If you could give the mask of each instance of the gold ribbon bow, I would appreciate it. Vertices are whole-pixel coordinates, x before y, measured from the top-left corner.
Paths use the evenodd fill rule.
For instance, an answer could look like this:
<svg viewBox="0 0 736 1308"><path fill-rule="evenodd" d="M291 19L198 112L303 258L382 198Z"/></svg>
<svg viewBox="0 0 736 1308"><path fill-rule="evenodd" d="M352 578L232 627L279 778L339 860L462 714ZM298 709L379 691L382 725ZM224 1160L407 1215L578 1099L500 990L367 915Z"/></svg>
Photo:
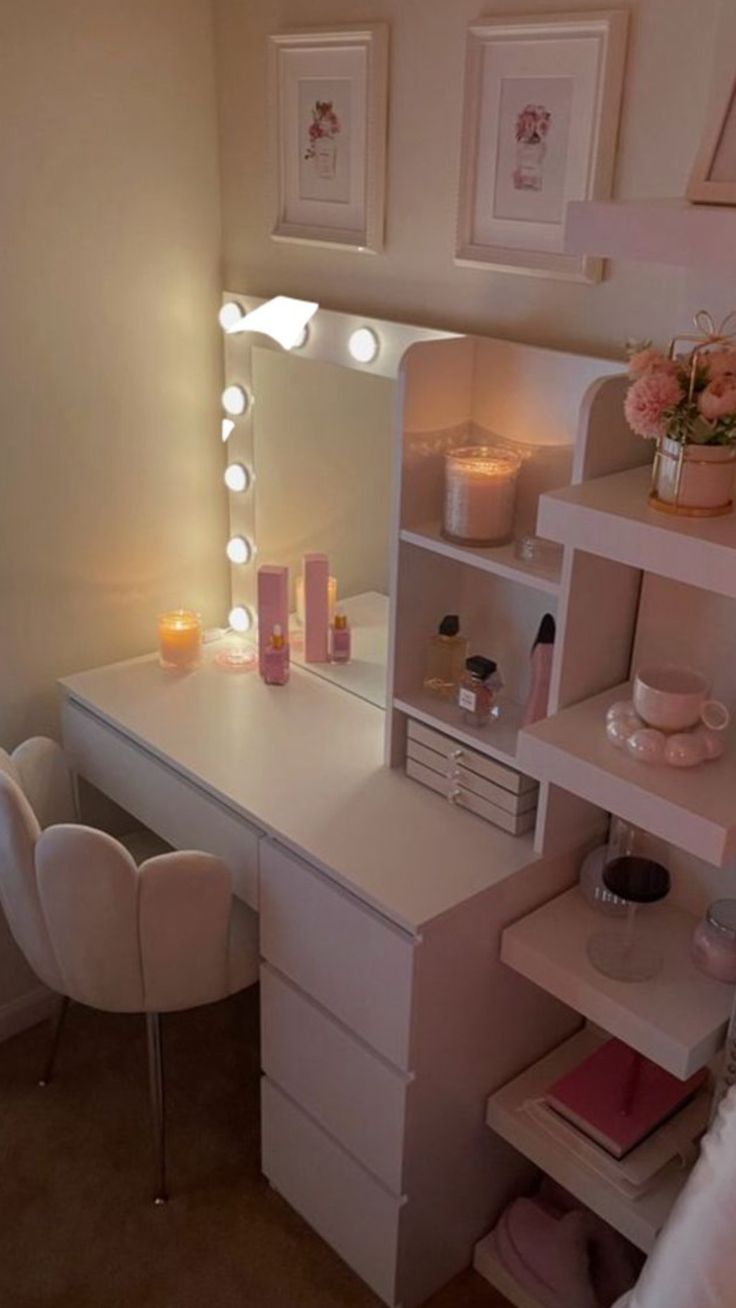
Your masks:
<svg viewBox="0 0 736 1308"><path fill-rule="evenodd" d="M689 400L692 401L696 378L697 363L700 356L705 350L714 345L730 344L736 342L736 311L731 311L717 327L711 314L705 310L700 310L693 316L693 324L697 329L697 334L681 334L671 339L669 350L670 360L675 358L678 344L682 342L694 343L691 356L689 387Z"/></svg>

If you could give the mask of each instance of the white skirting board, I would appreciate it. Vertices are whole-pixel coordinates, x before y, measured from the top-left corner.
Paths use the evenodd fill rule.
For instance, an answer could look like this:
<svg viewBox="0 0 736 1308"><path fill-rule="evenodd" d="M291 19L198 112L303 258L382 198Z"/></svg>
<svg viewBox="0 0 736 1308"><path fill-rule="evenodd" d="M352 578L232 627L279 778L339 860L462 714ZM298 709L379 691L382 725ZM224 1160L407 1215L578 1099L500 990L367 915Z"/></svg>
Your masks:
<svg viewBox="0 0 736 1308"><path fill-rule="evenodd" d="M32 990L0 1005L0 1043L21 1032L50 1018L58 1006L59 1000L57 995L42 986L38 986Z"/></svg>

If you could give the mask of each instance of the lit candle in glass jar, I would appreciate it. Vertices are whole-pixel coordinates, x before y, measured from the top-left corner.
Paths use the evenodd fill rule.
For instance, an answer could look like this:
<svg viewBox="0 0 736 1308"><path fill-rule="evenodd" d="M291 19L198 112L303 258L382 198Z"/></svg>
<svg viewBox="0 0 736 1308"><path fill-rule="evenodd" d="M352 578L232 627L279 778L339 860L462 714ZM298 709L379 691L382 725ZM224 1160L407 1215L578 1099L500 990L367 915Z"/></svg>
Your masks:
<svg viewBox="0 0 736 1308"><path fill-rule="evenodd" d="M512 537L516 486L521 460L518 455L490 446L469 446L451 451L445 455L445 493L443 535L449 539L465 544L478 546L502 543Z"/></svg>
<svg viewBox="0 0 736 1308"><path fill-rule="evenodd" d="M295 583L296 607L297 619L300 625L304 627L304 581L302 575L297 575ZM328 600L329 622L333 622L337 599L337 579L331 575L328 580Z"/></svg>
<svg viewBox="0 0 736 1308"><path fill-rule="evenodd" d="M201 620L197 613L189 610L179 609L160 615L158 624L160 659L161 666L168 669L185 670L196 666L200 659L202 636Z"/></svg>

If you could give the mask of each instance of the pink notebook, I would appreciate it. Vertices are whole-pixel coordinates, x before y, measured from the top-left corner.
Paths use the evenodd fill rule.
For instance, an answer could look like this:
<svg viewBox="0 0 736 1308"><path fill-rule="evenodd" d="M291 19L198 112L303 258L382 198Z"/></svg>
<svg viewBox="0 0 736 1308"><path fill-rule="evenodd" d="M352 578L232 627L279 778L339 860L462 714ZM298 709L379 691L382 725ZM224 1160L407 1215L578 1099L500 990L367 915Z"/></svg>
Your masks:
<svg viewBox="0 0 736 1308"><path fill-rule="evenodd" d="M621 1158L661 1125L694 1096L707 1078L707 1069L702 1069L686 1081L679 1080L617 1039L610 1039L580 1064L549 1087L544 1097L548 1105L616 1158Z"/></svg>

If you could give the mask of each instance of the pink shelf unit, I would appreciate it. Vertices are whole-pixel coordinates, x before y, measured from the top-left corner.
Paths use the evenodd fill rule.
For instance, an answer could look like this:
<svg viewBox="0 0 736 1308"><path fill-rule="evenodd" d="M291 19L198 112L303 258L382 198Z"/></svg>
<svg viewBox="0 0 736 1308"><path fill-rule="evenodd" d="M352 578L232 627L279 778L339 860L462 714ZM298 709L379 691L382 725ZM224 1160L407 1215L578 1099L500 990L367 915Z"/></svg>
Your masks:
<svg viewBox="0 0 736 1308"><path fill-rule="evenodd" d="M629 201L575 201L568 204L564 246L569 254L584 254L714 270L725 276L736 272L736 210L722 206L692 204L682 198Z"/></svg>

